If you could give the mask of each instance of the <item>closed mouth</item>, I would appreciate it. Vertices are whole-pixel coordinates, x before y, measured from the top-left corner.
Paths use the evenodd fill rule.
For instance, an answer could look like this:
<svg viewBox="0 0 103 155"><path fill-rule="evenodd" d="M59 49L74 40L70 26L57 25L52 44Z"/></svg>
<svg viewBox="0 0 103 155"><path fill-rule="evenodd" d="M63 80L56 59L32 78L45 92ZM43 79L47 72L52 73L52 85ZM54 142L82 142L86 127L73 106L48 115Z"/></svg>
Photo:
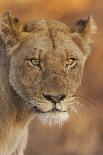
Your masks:
<svg viewBox="0 0 103 155"><path fill-rule="evenodd" d="M56 112L65 112L67 111L62 111L55 108L48 111L45 111L45 112L40 109L36 106L34 105L32 108L33 111L37 113L43 113Z"/></svg>

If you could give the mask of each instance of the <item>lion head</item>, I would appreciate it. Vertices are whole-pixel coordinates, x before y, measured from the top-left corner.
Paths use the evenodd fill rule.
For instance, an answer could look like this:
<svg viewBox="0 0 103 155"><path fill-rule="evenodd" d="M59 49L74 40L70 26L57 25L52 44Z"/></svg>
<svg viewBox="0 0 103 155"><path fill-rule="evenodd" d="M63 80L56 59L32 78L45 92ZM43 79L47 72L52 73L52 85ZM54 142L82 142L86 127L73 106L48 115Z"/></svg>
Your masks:
<svg viewBox="0 0 103 155"><path fill-rule="evenodd" d="M77 89L81 82L85 61L90 52L90 35L96 31L96 26L91 16L88 19L80 20L77 22L73 28L70 28L66 25L61 22L54 20L49 19L43 20L39 20L27 23L21 23L18 18L14 16L9 12L5 12L2 17L2 34L6 47L6 53L9 58L10 63L9 66L9 77L8 75L10 85L14 90L25 102L29 106L30 106L41 120L46 123L61 123L69 119L69 111L72 109L75 102L74 99L74 95Z"/></svg>

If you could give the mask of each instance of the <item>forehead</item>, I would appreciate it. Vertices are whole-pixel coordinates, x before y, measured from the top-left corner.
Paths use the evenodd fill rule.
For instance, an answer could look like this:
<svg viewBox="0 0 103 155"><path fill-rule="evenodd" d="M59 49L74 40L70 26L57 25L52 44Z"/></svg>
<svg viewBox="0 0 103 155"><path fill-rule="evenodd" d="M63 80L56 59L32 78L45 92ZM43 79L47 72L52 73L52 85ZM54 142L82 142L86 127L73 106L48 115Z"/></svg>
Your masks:
<svg viewBox="0 0 103 155"><path fill-rule="evenodd" d="M32 28L32 32L29 33L26 41L24 47L25 48L29 50L29 53L33 51L34 51L35 48L39 50L42 50L46 52L53 53L54 51L58 53L63 53L65 51L69 54L71 54L82 53L79 48L73 40L72 40L70 31L69 27L68 27L64 24L56 21L50 20L51 21L47 21L41 20L43 21L40 21L35 24L30 24L30 25ZM30 30L30 27L29 28Z"/></svg>

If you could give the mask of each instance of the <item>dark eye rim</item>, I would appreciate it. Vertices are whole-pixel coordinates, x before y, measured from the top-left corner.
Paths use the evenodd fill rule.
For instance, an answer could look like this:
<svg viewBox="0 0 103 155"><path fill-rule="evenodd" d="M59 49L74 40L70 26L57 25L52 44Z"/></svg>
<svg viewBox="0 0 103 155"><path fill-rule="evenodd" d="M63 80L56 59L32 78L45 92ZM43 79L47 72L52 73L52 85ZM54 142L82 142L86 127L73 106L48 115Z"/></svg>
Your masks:
<svg viewBox="0 0 103 155"><path fill-rule="evenodd" d="M69 68L67 67L72 68L73 68L77 66L78 62L77 63L78 59L76 58L72 58L73 57L69 58L66 64L66 68ZM74 60L73 61L71 64L68 63L70 59ZM73 64L75 62L74 66ZM72 66L72 65L73 65L73 66Z"/></svg>
<svg viewBox="0 0 103 155"><path fill-rule="evenodd" d="M27 59L32 66L33 67L39 67L40 69L40 63L39 59L33 58L29 58L31 59ZM33 59L35 62L36 63L32 63Z"/></svg>

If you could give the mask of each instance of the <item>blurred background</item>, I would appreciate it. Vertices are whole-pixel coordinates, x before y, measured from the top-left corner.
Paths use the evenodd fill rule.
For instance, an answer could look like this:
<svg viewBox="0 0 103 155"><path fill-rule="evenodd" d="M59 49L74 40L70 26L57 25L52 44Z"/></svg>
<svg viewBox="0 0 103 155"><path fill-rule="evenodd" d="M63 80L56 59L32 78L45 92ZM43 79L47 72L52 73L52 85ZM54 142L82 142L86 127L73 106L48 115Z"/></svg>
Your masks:
<svg viewBox="0 0 103 155"><path fill-rule="evenodd" d="M89 97L92 99L91 102L95 108L97 112L93 112L89 109L88 111L86 108L79 114L73 114L70 121L67 122L62 128L58 127L53 127L51 128L43 126L37 119L33 120L29 128L29 140L26 151L25 150L25 155L103 155L103 113L103 109L102 105L103 101L103 0L8 0L2 0L0 3L0 15L6 10L12 10L16 16L17 16L23 21L30 21L35 19L46 18L53 18L65 22L68 26L72 26L77 20L81 18L86 17L91 14L92 14L96 23L98 27L98 31L94 38L91 57L90 55L87 62L85 68L82 84L78 90L77 94L86 98Z"/></svg>

